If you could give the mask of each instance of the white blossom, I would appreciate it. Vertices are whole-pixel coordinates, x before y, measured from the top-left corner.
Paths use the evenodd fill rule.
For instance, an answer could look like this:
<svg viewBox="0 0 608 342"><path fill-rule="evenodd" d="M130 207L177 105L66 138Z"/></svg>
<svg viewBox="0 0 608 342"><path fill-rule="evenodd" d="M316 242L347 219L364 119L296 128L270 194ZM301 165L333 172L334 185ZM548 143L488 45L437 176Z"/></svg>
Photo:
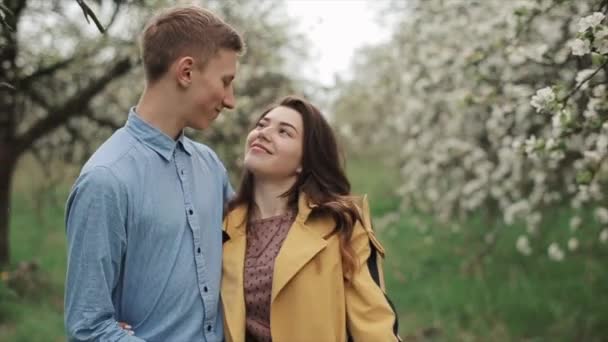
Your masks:
<svg viewBox="0 0 608 342"><path fill-rule="evenodd" d="M608 209L607 209L603 207L598 207L600 208L596 208L594 214L596 218L598 221L599 222L603 224L607 224L608 222Z"/></svg>
<svg viewBox="0 0 608 342"><path fill-rule="evenodd" d="M591 28L593 29L601 23L601 22L605 17L603 13L599 12L595 12L595 13L580 19L578 23L578 32L584 32L588 29Z"/></svg>
<svg viewBox="0 0 608 342"><path fill-rule="evenodd" d="M531 105L535 108L538 113L546 109L555 101L556 97L554 92L551 87L544 87L546 88L539 89L536 93L531 100Z"/></svg>
<svg viewBox="0 0 608 342"><path fill-rule="evenodd" d="M591 46L589 40L576 39L572 41L569 44L572 51L572 54L576 56L583 56L591 52Z"/></svg>
<svg viewBox="0 0 608 342"><path fill-rule="evenodd" d="M596 144L596 148L598 152L602 154L606 154L607 151L608 153L608 135L604 134L600 134L598 137Z"/></svg>
<svg viewBox="0 0 608 342"><path fill-rule="evenodd" d="M522 254L526 256L529 256L532 252L527 236L523 235L520 235L517 240L516 243L516 249Z"/></svg>
<svg viewBox="0 0 608 342"><path fill-rule="evenodd" d="M552 137L548 139L547 140L545 144L545 149L548 151L553 150L557 145L556 139L555 139Z"/></svg>
<svg viewBox="0 0 608 342"><path fill-rule="evenodd" d="M601 54L607 54L608 52L608 28L604 26L602 28L595 32L594 37L594 42L593 44L597 47L597 51Z"/></svg>
<svg viewBox="0 0 608 342"><path fill-rule="evenodd" d="M515 219L524 214L528 212L530 208L529 202L526 200L521 200L521 201L514 203L506 208L504 211L504 221L509 225L514 223Z"/></svg>
<svg viewBox="0 0 608 342"><path fill-rule="evenodd" d="M572 232L573 230L573 232L579 229L582 223L582 221L580 217L578 216L574 216L570 219L570 223L569 225Z"/></svg>
<svg viewBox="0 0 608 342"><path fill-rule="evenodd" d="M599 239L601 243L605 243L608 242L608 228L605 228L600 232Z"/></svg>
<svg viewBox="0 0 608 342"><path fill-rule="evenodd" d="M563 251L556 242L552 242L548 249L548 255L551 260L558 261L562 261L564 258L564 253Z"/></svg>
<svg viewBox="0 0 608 342"><path fill-rule="evenodd" d="M575 251L577 250L579 246L579 240L573 237L568 240L568 249L571 251Z"/></svg>
<svg viewBox="0 0 608 342"><path fill-rule="evenodd" d="M533 134L530 138L525 141L525 147L524 149L527 154L532 154L536 148L537 140L535 136Z"/></svg>
<svg viewBox="0 0 608 342"><path fill-rule="evenodd" d="M586 161L593 163L598 163L601 159L601 154L596 151L584 151L583 154Z"/></svg>
<svg viewBox="0 0 608 342"><path fill-rule="evenodd" d="M588 185L579 185L578 192L576 196L582 202L586 202L590 200L590 196L589 187Z"/></svg>

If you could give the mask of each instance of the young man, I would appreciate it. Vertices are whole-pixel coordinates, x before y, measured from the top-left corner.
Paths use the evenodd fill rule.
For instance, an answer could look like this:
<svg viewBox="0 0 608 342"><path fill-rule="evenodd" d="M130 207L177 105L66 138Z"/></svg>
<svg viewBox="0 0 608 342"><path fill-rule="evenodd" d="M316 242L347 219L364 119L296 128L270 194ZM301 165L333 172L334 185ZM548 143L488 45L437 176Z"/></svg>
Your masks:
<svg viewBox="0 0 608 342"><path fill-rule="evenodd" d="M209 11L196 7L180 7L164 11L153 18L143 32L141 44L146 81L146 88L137 106L131 109L126 124L109 138L85 164L71 191L66 207L66 225L68 244L68 266L65 299L65 317L68 339L72 341L222 341L223 334L220 292L222 235L221 230L223 205L232 192L224 166L210 148L184 137L183 128L206 129L225 108L233 108L235 104L232 82L235 76L238 56L245 50L242 38L235 30ZM135 336L119 327L118 321L131 323Z"/></svg>

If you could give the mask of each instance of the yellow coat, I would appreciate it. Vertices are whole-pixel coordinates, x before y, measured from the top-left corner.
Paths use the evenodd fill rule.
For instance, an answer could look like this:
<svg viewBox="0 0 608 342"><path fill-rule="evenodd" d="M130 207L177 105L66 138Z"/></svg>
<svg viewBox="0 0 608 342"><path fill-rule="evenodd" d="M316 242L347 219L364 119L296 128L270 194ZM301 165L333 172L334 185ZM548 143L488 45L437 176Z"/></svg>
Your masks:
<svg viewBox="0 0 608 342"><path fill-rule="evenodd" d="M366 196L359 199L364 226L358 222L353 231L352 242L360 266L351 284L344 284L338 235L330 234L335 227L332 218L307 219L314 205L309 203L305 196L300 196L298 214L286 237L275 261L271 297L270 323L273 342L340 342L349 340L348 334L356 342L371 342L400 341L397 332L397 317L385 293L382 269L380 263L384 251L371 228ZM245 220L247 208L243 206L230 212L223 223L226 236L223 254L223 273L221 291L224 314L225 337L227 342L245 342L245 308L243 275L246 245L246 229Z"/></svg>

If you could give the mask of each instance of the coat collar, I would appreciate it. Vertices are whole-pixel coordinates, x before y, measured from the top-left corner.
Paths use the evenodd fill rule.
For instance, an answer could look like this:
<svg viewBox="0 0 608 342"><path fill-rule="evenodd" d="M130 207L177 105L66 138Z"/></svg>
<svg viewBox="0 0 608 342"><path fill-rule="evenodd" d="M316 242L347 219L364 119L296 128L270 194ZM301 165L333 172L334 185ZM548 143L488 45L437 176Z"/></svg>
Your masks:
<svg viewBox="0 0 608 342"><path fill-rule="evenodd" d="M246 233L246 229L247 205L243 204L233 209L226 217L223 228L226 232L229 238L232 238L239 235L243 235ZM304 224L307 220L313 208L317 207L318 205L311 202L306 194L302 192L298 198L298 212L295 221Z"/></svg>

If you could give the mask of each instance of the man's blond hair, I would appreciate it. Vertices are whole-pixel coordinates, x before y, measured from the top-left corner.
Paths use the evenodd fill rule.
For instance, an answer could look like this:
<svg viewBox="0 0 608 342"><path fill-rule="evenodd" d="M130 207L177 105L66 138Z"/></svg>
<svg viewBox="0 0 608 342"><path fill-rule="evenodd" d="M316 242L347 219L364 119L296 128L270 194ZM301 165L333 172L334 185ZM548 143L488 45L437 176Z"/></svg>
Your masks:
<svg viewBox="0 0 608 342"><path fill-rule="evenodd" d="M243 54L245 47L242 37L236 30L210 11L196 6L188 6L184 7L175 7L162 11L153 17L147 24L141 37L141 52L147 82L152 83L161 78L167 71L172 63L179 58L185 56L193 56L197 61L199 67L203 68L209 59L221 49L231 50Z"/></svg>

